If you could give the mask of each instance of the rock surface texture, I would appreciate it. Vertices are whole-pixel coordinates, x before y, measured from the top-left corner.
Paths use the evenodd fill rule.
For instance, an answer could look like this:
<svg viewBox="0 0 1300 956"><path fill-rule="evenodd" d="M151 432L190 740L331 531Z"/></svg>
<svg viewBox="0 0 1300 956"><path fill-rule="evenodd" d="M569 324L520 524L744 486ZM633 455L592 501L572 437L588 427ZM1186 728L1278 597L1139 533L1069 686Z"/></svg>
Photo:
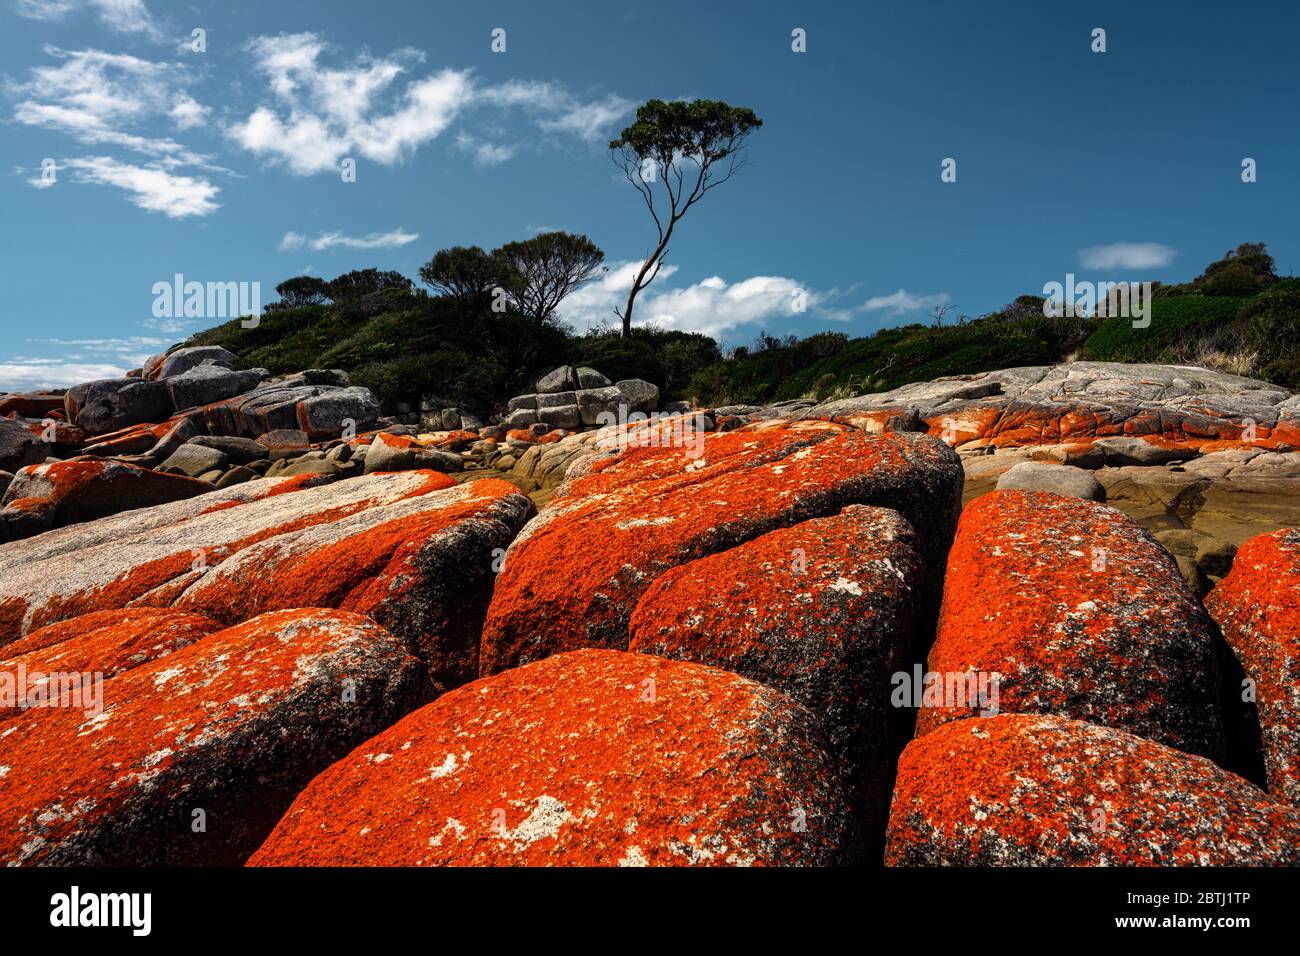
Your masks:
<svg viewBox="0 0 1300 956"><path fill-rule="evenodd" d="M1259 536L1239 549L1230 574L1209 594L1206 604L1252 683L1262 730L1262 744L1269 792L1300 805L1300 527Z"/></svg>
<svg viewBox="0 0 1300 956"><path fill-rule="evenodd" d="M233 865L242 863L264 838L296 794L319 771L429 697L416 660L407 653L401 641L364 616L345 612L305 609L271 613L220 632L104 682L104 708L95 714L76 709L31 710L5 723L0 736L0 766L7 767L0 797L0 863L11 865Z"/></svg>
<svg viewBox="0 0 1300 956"><path fill-rule="evenodd" d="M627 648L629 620L640 598L655 579L670 569L735 547L761 535L805 520L832 515L851 504L870 504L893 509L915 528L925 568L937 575L952 532L960 489L960 471L955 454L934 439L908 434L869 435L841 426L813 423L807 427L739 431L706 436L697 455L684 448L629 448L621 455L591 464L589 473L570 480L511 546L497 583L482 641L481 674L490 674L558 652L586 647Z"/></svg>
<svg viewBox="0 0 1300 956"><path fill-rule="evenodd" d="M997 717L955 722L911 742L900 759L889 827L886 862L898 866L1174 866L1300 864L1300 813L1209 761L1118 730L1053 716L1008 714Z"/></svg>
<svg viewBox="0 0 1300 956"><path fill-rule="evenodd" d="M1090 502L1039 492L1000 491L981 497L964 509L950 556L937 636L928 661L928 672L944 677L945 700L922 708L917 719L918 737L947 721L970 717L989 708L966 695L948 695L949 675L997 675L997 709L1003 713L1046 713L1116 727L1192 753L1222 758L1224 743L1219 707L1219 680L1212 623L1181 577L1173 560L1142 528L1116 510Z"/></svg>
<svg viewBox="0 0 1300 956"><path fill-rule="evenodd" d="M821 865L836 862L846 811L832 762L814 731L813 715L780 692L722 670L614 651L590 650L565 654L469 684L436 700L357 749L313 781L250 861L254 865Z"/></svg>

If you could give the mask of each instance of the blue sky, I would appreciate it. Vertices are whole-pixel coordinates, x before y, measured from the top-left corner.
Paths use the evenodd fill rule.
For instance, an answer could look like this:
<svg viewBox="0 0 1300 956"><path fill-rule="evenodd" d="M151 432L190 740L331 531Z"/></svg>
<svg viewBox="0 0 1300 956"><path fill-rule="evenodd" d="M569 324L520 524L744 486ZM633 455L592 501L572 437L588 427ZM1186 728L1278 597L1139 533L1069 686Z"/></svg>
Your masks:
<svg viewBox="0 0 1300 956"><path fill-rule="evenodd" d="M610 276L571 298L565 316L578 327L605 317L626 292L628 266L649 252L652 226L633 189L611 165L606 146L645 98L713 97L756 109L765 125L753 136L748 167L688 214L660 277L638 304L637 317L745 343L756 335L841 330L855 335L925 317L937 302L976 316L1073 272L1080 278L1185 280L1240 241L1266 241L1283 272L1300 271L1296 37L1300 20L1295 3L1114 2L654 3L203 2L186 4L146 0L0 0L0 269L0 390L63 384L115 374L212 321L155 319L152 286L181 272L188 280L261 282L265 302L278 280L306 272L327 277L371 265L411 275L439 247L462 244L488 248L550 228L586 233L606 251ZM357 182L344 183L337 169L345 156L357 160ZM1257 160L1258 182L1241 183L1242 158ZM940 163L956 158L957 182L940 182ZM791 51L793 28L807 30L807 53ZM1090 51L1093 28L1106 29L1107 52ZM493 29L506 29L506 52L491 52ZM193 28L206 30L206 52L190 49ZM794 289L807 292L806 311L789 308ZM41 180L42 160L55 160L55 183Z"/></svg>

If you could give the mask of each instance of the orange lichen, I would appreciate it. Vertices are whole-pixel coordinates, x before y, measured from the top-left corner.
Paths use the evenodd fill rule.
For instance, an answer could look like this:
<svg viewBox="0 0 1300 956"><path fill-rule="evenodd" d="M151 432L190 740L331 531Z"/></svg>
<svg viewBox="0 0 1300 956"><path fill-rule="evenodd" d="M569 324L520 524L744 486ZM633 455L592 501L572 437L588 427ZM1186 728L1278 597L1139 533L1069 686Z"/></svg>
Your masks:
<svg viewBox="0 0 1300 956"><path fill-rule="evenodd" d="M1222 629L1223 635L1254 683L1269 791L1300 805L1300 528L1288 528L1251 538L1238 551L1231 571L1206 598L1206 607Z"/></svg>
<svg viewBox="0 0 1300 956"><path fill-rule="evenodd" d="M912 741L899 760L889 827L886 860L888 865L1028 866L1257 865L1264 863L1300 863L1300 813L1215 764L1122 731L1054 716L1007 714L977 721L956 721Z"/></svg>
<svg viewBox="0 0 1300 956"><path fill-rule="evenodd" d="M325 771L304 791L249 863L253 865L732 865L828 864L839 858L845 810L832 763L820 746L811 714L770 688L716 669L612 651L583 651L556 657L466 685L414 713Z"/></svg>
<svg viewBox="0 0 1300 956"><path fill-rule="evenodd" d="M1191 752L1214 756L1222 754L1223 736L1217 705L1217 667L1210 624L1167 553L1141 527L1118 511L1092 502L1042 492L998 491L980 497L965 508L949 557L938 633L928 661L928 671L941 674L999 674L999 706L1002 712L1050 713L1122 728ZM983 706L926 706L917 718L918 737L947 721L971 716Z"/></svg>
<svg viewBox="0 0 1300 956"><path fill-rule="evenodd" d="M894 507L917 528L928 555L941 552L951 531L961 487L960 465L952 452L922 436L894 434L875 436L822 425L814 429L739 430L705 437L701 454L670 447L630 448L617 457L595 463L587 474L568 483L514 548L498 581L484 633L481 673L491 673L547 654L590 646L627 647L626 623L639 597L655 578L672 567L735 546L757 536L804 519L833 514L851 502Z"/></svg>

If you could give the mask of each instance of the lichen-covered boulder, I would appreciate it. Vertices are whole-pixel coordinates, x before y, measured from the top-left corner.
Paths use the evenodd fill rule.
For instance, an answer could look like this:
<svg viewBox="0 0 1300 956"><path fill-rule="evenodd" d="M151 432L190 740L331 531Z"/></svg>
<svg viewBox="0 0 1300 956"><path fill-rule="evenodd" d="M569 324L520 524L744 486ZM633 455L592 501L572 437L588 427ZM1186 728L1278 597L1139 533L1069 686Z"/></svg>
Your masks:
<svg viewBox="0 0 1300 956"><path fill-rule="evenodd" d="M22 498L48 500L50 526L59 527L93 520L120 512L194 497L212 490L211 485L184 476L170 475L117 462L91 458L80 458L54 463L28 466L18 472L2 499L3 506Z"/></svg>
<svg viewBox="0 0 1300 956"><path fill-rule="evenodd" d="M464 463L461 457L413 437L382 432L375 435L366 451L365 474L413 469L427 469L440 472L455 472L463 469Z"/></svg>
<svg viewBox="0 0 1300 956"><path fill-rule="evenodd" d="M104 680L162 657L220 629L219 623L201 615L169 609L143 608L95 612L42 628L0 649L0 674L13 674L17 688L20 671L25 677L26 692L23 700L14 700L11 707L0 701L0 720L13 716L28 708L38 694L37 685L45 688L43 706L52 706L58 697L52 691L55 683L66 679L68 675L95 675Z"/></svg>
<svg viewBox="0 0 1300 956"><path fill-rule="evenodd" d="M531 512L531 502L505 481L485 480L459 485L439 473L411 471L320 485L316 476L254 480L199 497L52 531L25 542L0 545L0 647L42 626L92 611L129 607L177 607L204 613L228 625L269 610L297 607L335 607L367 613L393 631L428 662L432 676L446 687L475 675L479 633L498 557Z"/></svg>
<svg viewBox="0 0 1300 956"><path fill-rule="evenodd" d="M627 648L627 623L638 600L657 577L676 566L729 549L768 532L808 519L835 514L848 504L872 504L897 510L918 533L922 558L936 583L958 510L963 475L956 455L939 441L919 435L891 434L875 436L822 422L791 429L777 424L763 430L692 436L689 447L634 447L589 465L585 474L569 480L511 547L498 580L483 636L481 673L489 674L558 652L585 647Z"/></svg>
<svg viewBox="0 0 1300 956"><path fill-rule="evenodd" d="M815 717L784 694L720 669L612 651L590 650L564 654L470 684L445 695L358 748L311 782L249 862L254 865L821 865L839 861L846 810L834 767L817 733Z"/></svg>
<svg viewBox="0 0 1300 956"><path fill-rule="evenodd" d="M1005 715L950 723L910 743L900 758L889 825L886 863L897 866L1154 866L1300 864L1300 812L1208 761L1113 728L1046 715Z"/></svg>
<svg viewBox="0 0 1300 956"><path fill-rule="evenodd" d="M0 417L15 414L20 417L32 419L43 419L51 413L63 414L65 389L51 391L41 390L24 393L0 394Z"/></svg>
<svg viewBox="0 0 1300 956"><path fill-rule="evenodd" d="M1224 744L1219 705L1219 679L1212 624L1182 578L1174 561L1145 530L1117 510L1091 502L1040 492L999 491L978 498L964 510L949 558L937 637L929 655L928 672L944 677L944 698L927 701L917 717L918 737L945 722L972 716L988 704L948 695L948 675L997 675L996 709L1004 713L1047 713L1118 727L1191 753L1221 757Z"/></svg>
<svg viewBox="0 0 1300 956"><path fill-rule="evenodd" d="M477 675L479 633L493 587L497 560L533 512L531 502L508 482L487 479L370 506L332 522L313 524L253 542L206 572L177 599L174 605L232 623L272 609L305 606L334 607L365 613L408 642L410 649L425 663L439 688L454 687Z"/></svg>
<svg viewBox="0 0 1300 956"><path fill-rule="evenodd" d="M259 845L296 794L317 772L428 699L419 662L405 651L404 643L364 616L331 610L306 609L276 612L211 635L155 661L127 671L104 683L103 710L90 714L71 708L32 710L6 722L0 736L0 765L6 768L0 795L0 865L238 865Z"/></svg>
<svg viewBox="0 0 1300 956"><path fill-rule="evenodd" d="M897 513L883 508L850 505L839 514L771 532L730 550L681 565L658 578L639 601L629 623L629 650L721 667L787 693L819 716L832 755L843 770L861 833L854 841L869 846L878 842L888 807L893 767L890 742L899 711L891 706L891 676L903 669L915 644L923 570L915 532Z"/></svg>
<svg viewBox="0 0 1300 956"><path fill-rule="evenodd" d="M1253 538L1238 550L1230 574L1206 597L1206 605L1252 683L1260 723L1265 767L1270 793L1300 804L1300 529L1288 528ZM1235 694L1247 688L1228 688Z"/></svg>

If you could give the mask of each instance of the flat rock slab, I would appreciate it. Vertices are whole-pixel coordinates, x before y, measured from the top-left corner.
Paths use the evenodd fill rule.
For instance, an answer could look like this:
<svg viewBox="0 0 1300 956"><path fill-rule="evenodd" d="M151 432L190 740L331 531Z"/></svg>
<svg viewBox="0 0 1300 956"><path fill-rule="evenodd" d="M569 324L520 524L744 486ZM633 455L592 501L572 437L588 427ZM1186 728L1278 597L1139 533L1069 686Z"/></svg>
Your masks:
<svg viewBox="0 0 1300 956"><path fill-rule="evenodd" d="M508 483L489 480L458 485L439 473L411 471L320 485L314 476L252 481L200 497L49 532L26 542L0 546L0 646L44 625L92 611L126 607L181 607L232 624L268 610L309 606L342 607L370 614L394 631L429 663L432 677L445 685L474 676L479 629L492 587L493 562L531 513L531 502Z"/></svg>
<svg viewBox="0 0 1300 956"><path fill-rule="evenodd" d="M1041 445L1114 438L1140 438L1164 450L1137 449L1131 443L1114 446L1113 454L1147 461L1177 450L1185 457L1206 446L1300 447L1300 413L1290 392L1266 382L1189 366L1092 362L1075 362L1062 365L1013 368L909 384L891 391L823 403L805 412L806 417L855 422L879 421L883 414L905 410L915 413L935 433L956 444L978 440L1001 446Z"/></svg>
<svg viewBox="0 0 1300 956"><path fill-rule="evenodd" d="M1003 713L1048 713L1117 727L1192 753L1222 757L1224 741L1218 703L1219 679L1212 624L1183 579L1173 558L1140 526L1116 510L1090 502L1039 492L1001 491L978 498L963 513L950 555L937 637L929 656L928 671L943 679L945 696L923 706L917 718L918 737L948 721L971 717L988 707L960 698L963 685L954 680L948 697L948 677L969 674L998 675L997 708Z"/></svg>
<svg viewBox="0 0 1300 956"><path fill-rule="evenodd" d="M1213 763L1116 729L1053 716L1008 714L996 717L951 723L911 743L900 758L889 827L886 863L895 866L1173 866L1300 864L1300 812Z"/></svg>
<svg viewBox="0 0 1300 956"><path fill-rule="evenodd" d="M312 781L250 861L251 865L825 865L838 860L846 811L832 762L823 749L812 714L783 694L723 670L614 651L590 650L564 654L467 685L436 700L360 747Z"/></svg>
<svg viewBox="0 0 1300 956"><path fill-rule="evenodd" d="M480 672L487 674L562 651L588 647L627 648L627 625L638 600L656 578L673 567L735 547L762 534L812 518L835 514L848 504L869 504L894 509L916 529L927 570L940 568L955 523L963 477L957 455L937 440L912 434L873 435L821 422L800 428L782 427L779 422L767 428L703 436L693 455L685 448L641 447L590 464L586 474L569 479L508 551L484 628Z"/></svg>
<svg viewBox="0 0 1300 956"><path fill-rule="evenodd" d="M103 711L89 715L77 709L30 710L5 724L0 736L0 766L5 768L0 800L0 863L7 865L149 866L154 865L239 865L260 844L293 798L317 772L428 699L420 663L406 652L403 642L363 615L307 608L273 613L215 634L105 682Z"/></svg>
<svg viewBox="0 0 1300 956"><path fill-rule="evenodd" d="M1300 529L1290 528L1253 538L1238 550L1230 574L1207 596L1206 606L1253 683L1262 734L1263 753L1269 792L1300 805Z"/></svg>

